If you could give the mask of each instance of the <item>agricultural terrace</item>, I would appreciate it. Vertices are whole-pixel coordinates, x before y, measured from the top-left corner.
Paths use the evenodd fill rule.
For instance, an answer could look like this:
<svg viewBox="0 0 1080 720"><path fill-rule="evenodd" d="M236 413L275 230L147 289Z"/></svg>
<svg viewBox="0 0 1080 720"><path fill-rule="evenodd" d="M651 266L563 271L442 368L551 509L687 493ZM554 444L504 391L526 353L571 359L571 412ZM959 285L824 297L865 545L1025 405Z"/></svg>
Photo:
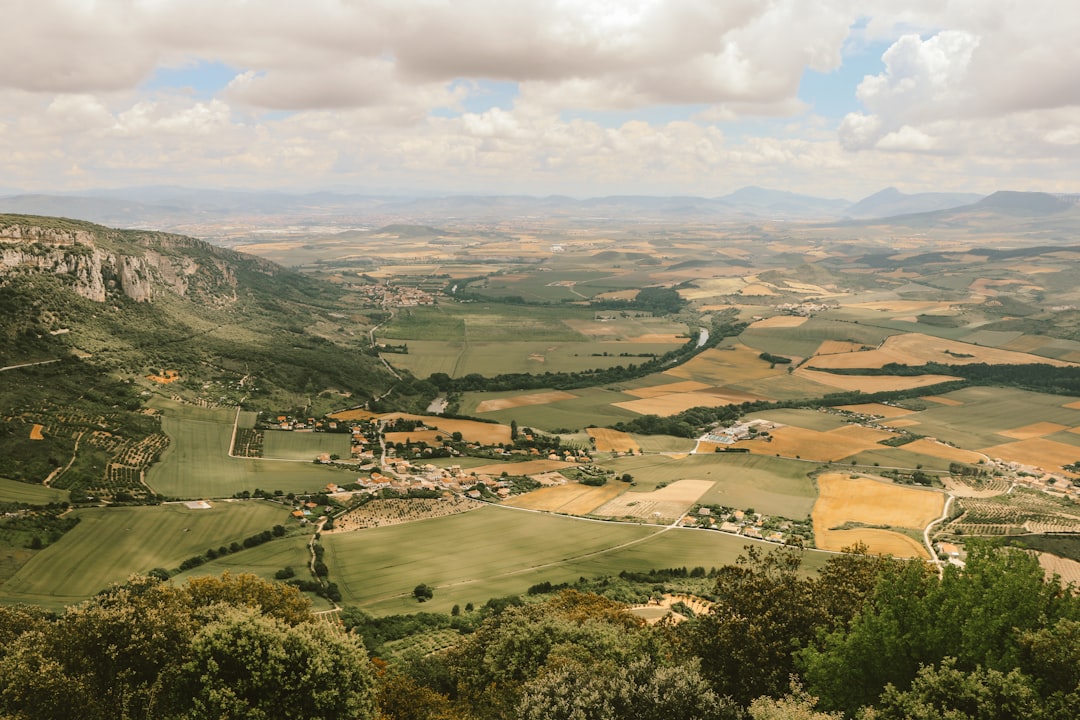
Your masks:
<svg viewBox="0 0 1080 720"><path fill-rule="evenodd" d="M184 560L212 548L237 542L288 520L288 512L279 505L259 501L213 502L211 509L191 509L179 503L158 506L87 508L73 511L80 522L56 542L38 553L0 588L0 596L10 601L36 603L54 607L75 603L92 596L112 583L121 582L133 573L144 573L154 568L174 569Z"/></svg>
<svg viewBox="0 0 1080 720"><path fill-rule="evenodd" d="M824 473L818 477L819 496L812 513L816 546L821 549L838 551L860 542L865 543L871 552L899 557L930 557L921 543L906 535L883 528L901 528L920 531L942 514L945 501L944 495L936 491L897 486L885 481L837 473ZM849 524L860 526L852 529L845 528Z"/></svg>
<svg viewBox="0 0 1080 720"><path fill-rule="evenodd" d="M331 482L339 482L342 476L340 472L311 462L310 456L303 462L229 457L235 411L189 407L165 408L162 418L162 429L170 439L169 447L162 453L161 460L149 468L145 482L153 491L166 497L187 498L229 497L245 490L253 492L256 488L297 492L317 491Z"/></svg>

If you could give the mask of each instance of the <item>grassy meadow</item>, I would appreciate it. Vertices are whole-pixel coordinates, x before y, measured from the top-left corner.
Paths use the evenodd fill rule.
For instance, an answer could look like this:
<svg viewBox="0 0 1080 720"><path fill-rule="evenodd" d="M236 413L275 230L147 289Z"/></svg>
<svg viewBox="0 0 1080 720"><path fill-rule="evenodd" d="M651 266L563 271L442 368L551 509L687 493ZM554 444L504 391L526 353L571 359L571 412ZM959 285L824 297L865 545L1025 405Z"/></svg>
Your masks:
<svg viewBox="0 0 1080 720"><path fill-rule="evenodd" d="M166 408L162 420L162 428L172 441L159 462L152 466L147 474L146 482L157 494L177 498L203 498L228 497L245 490L251 491L257 488L290 492L317 491L330 482L340 481L342 476L340 472L312 463L313 456L306 454L303 459L281 460L234 458L228 456L233 429L234 410L206 410L201 408L185 407L179 412ZM290 439L280 443L280 451L297 452L295 445L312 441ZM346 435L299 434L300 437L343 438L348 442Z"/></svg>
<svg viewBox="0 0 1080 720"><path fill-rule="evenodd" d="M7 479L0 477L0 502L8 502L34 504L46 504L54 502L62 502L68 500L68 492L36 484L25 483Z"/></svg>
<svg viewBox="0 0 1080 720"><path fill-rule="evenodd" d="M288 521L288 511L283 506L259 501L217 502L209 510L192 510L181 504L141 507L87 508L74 511L81 522L57 542L38 553L0 588L0 597L12 602L30 602L55 607L83 600L115 582L121 582L133 573L146 572L157 567L172 569L189 557L247 537Z"/></svg>
<svg viewBox="0 0 1080 720"><path fill-rule="evenodd" d="M676 529L667 531L652 527L573 519L508 509L486 508L463 515L323 537L331 580L337 582L347 604L355 604L378 615L426 610L446 613L454 604L481 604L489 598L524 593L531 585L545 581L557 583L633 570L678 566L719 566L734 562L749 540L713 532ZM420 606L410 593L421 582L435 587L434 599ZM820 554L807 553L808 564L817 567L824 558Z"/></svg>
<svg viewBox="0 0 1080 720"><path fill-rule="evenodd" d="M652 455L617 458L599 463L620 475L628 473L634 478L634 491L646 492L683 479L712 480L715 485L700 499L700 503L719 504L740 509L753 508L759 512L800 519L809 515L818 492L808 474L819 467L814 463L741 453L707 453L680 457Z"/></svg>

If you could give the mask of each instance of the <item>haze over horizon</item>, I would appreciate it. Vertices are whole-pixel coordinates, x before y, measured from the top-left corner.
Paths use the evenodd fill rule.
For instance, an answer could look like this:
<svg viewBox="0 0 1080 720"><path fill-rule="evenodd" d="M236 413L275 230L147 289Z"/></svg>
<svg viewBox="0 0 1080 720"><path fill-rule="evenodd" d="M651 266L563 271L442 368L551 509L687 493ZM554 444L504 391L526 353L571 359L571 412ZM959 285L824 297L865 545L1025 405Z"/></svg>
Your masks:
<svg viewBox="0 0 1080 720"><path fill-rule="evenodd" d="M594 196L622 194L721 196L748 185L855 201L890 185L907 192L942 191L988 193L1001 189L1077 193L1080 152L1079 10L1063 0L969 0L896 4L877 0L692 2L682 1L539 2L326 0L242 2L119 0L89 3L60 0L17 0L0 9L0 169L5 189L36 193L147 185L260 189Z"/></svg>

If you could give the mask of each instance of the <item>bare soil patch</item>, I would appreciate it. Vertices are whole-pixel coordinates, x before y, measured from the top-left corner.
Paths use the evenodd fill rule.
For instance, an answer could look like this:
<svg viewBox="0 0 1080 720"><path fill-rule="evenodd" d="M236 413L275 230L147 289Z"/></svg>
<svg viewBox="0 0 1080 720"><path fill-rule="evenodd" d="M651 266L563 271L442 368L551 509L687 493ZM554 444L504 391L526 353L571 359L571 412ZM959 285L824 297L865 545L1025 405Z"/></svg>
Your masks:
<svg viewBox="0 0 1080 720"><path fill-rule="evenodd" d="M907 418L900 418L898 419L889 419L888 425L892 427L901 428L912 427L920 425L920 421Z"/></svg>
<svg viewBox="0 0 1080 720"><path fill-rule="evenodd" d="M637 442L627 433L606 428L587 428L587 433L595 442L595 450L602 452L628 452L639 453L641 449Z"/></svg>
<svg viewBox="0 0 1080 720"><path fill-rule="evenodd" d="M43 425L39 424L34 424L31 429L29 435L29 440L43 440L45 439L42 433Z"/></svg>
<svg viewBox="0 0 1080 720"><path fill-rule="evenodd" d="M1047 553L1038 553L1039 562L1048 575L1058 575L1065 584L1073 584L1080 587L1080 562Z"/></svg>
<svg viewBox="0 0 1080 720"><path fill-rule="evenodd" d="M541 393L536 393L512 397L486 400L478 404L476 411L482 413L515 408L526 406L547 404L558 401L574 399L578 396L562 391L552 391Z"/></svg>

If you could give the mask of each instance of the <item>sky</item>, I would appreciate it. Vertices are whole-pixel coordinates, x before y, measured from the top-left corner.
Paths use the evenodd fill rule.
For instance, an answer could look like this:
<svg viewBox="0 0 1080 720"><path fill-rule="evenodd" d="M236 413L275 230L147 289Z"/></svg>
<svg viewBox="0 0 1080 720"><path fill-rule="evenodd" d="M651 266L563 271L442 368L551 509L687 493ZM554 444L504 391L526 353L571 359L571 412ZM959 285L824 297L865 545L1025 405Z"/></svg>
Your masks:
<svg viewBox="0 0 1080 720"><path fill-rule="evenodd" d="M1023 190L1080 193L1080 4L1071 0L374 0L4 0L0 5L0 190L46 192L157 185L218 188L388 193L568 195L578 197L624 194L720 196L749 185L855 201L890 185L907 192Z"/></svg>

